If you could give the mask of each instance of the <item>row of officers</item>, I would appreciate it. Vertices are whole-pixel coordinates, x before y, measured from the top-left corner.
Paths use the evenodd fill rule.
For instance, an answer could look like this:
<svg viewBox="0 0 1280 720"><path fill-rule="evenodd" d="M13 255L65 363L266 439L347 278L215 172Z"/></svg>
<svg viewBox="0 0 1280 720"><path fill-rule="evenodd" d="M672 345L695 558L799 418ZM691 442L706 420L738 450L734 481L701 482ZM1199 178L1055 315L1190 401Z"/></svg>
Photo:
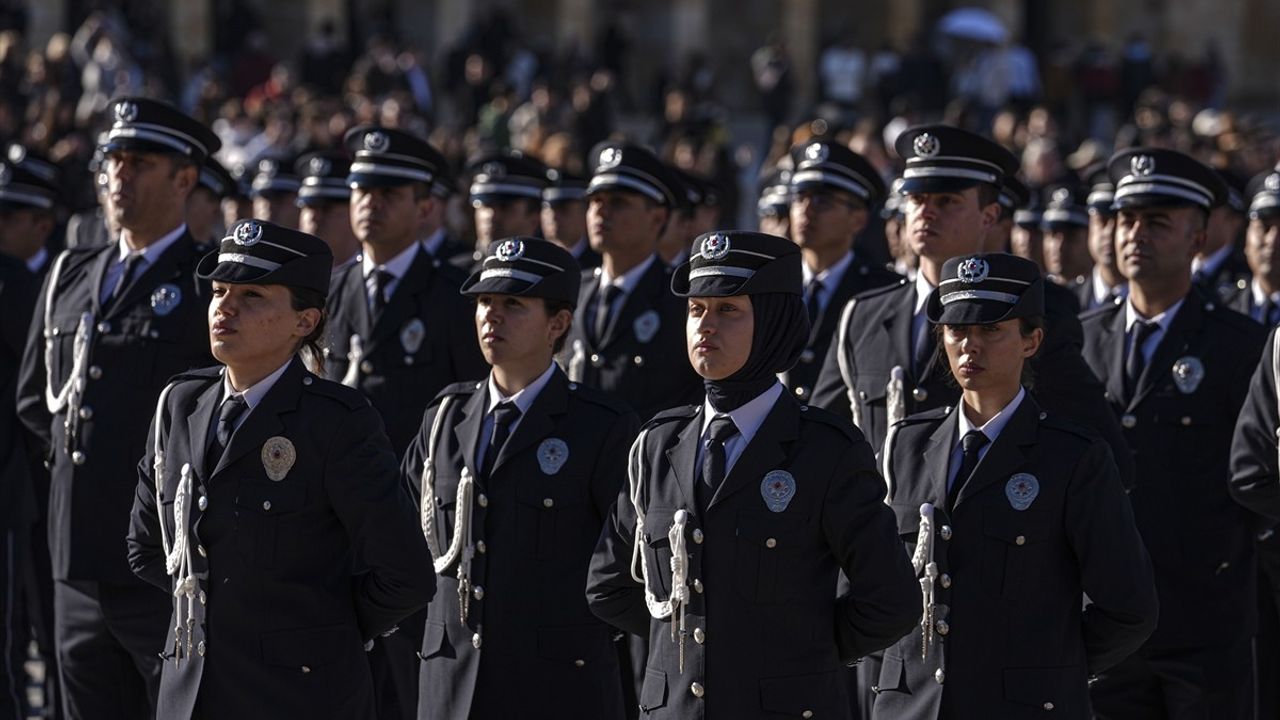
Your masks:
<svg viewBox="0 0 1280 720"><path fill-rule="evenodd" d="M1250 718L1268 700L1256 569L1267 578L1268 534L1279 519L1277 349L1263 327L1192 283L1214 213L1230 196L1221 176L1182 153L1139 147L1108 162L1113 261L1126 291L1077 317L1078 297L1031 261L999 252L1017 162L992 141L948 126L912 127L896 141L907 168L891 193L870 163L841 145L820 140L795 148L787 181L789 236L718 230L681 240L699 221L693 187L642 147L611 143L595 149L592 177L575 184L518 155L480 162L470 188L482 249L464 254L442 228L443 158L419 137L373 125L350 132L345 156L314 156L296 190L306 232L262 219L236 221L210 250L191 233L187 198L201 186L217 136L168 105L124 97L104 145L106 218L117 240L69 250L47 261L41 278L17 262L4 262L5 383L19 399L7 426L4 486L10 550L33 524L48 533L50 626L65 718L381 717ZM852 240L891 197L918 269L908 281L858 257ZM42 229L57 198L37 159L18 153L0 167L0 203ZM1274 245L1280 232L1280 174L1268 174L1246 201L1250 241ZM534 238L538 216L561 212L576 241Z"/></svg>

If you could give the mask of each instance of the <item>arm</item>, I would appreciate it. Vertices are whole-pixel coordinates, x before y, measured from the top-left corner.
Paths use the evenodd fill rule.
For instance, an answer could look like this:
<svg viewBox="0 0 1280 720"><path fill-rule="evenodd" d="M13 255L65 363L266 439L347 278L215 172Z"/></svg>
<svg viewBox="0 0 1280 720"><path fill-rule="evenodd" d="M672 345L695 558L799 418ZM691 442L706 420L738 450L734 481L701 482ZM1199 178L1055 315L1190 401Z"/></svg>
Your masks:
<svg viewBox="0 0 1280 720"><path fill-rule="evenodd" d="M643 586L631 576L631 563L634 541L635 515L625 486L610 510L591 560L587 581L586 593L589 608L601 620L641 637L647 637L650 625L650 616L645 603Z"/></svg>
<svg viewBox="0 0 1280 720"><path fill-rule="evenodd" d="M634 442L638 432L639 421L634 412L628 412L616 418L600 448L590 482L591 503L596 509L600 519L603 523L620 496L624 496L628 488L627 461L629 449Z"/></svg>
<svg viewBox="0 0 1280 720"><path fill-rule="evenodd" d="M810 405L825 409L853 422L854 412L850 404L847 385L841 371L839 354L843 352L842 348L847 340L846 333L851 322L853 306L855 301L851 300L842 313L836 334L829 346L813 391Z"/></svg>
<svg viewBox="0 0 1280 720"><path fill-rule="evenodd" d="M1253 375L1236 424L1230 456L1230 492L1235 500L1249 509L1280 522L1280 469L1277 465L1277 430L1280 426L1272 355L1277 333L1273 329Z"/></svg>
<svg viewBox="0 0 1280 720"><path fill-rule="evenodd" d="M138 480L127 539L128 562L132 571L136 576L168 593L172 590L170 578L166 569L166 561L162 540L161 520L155 489L154 464L154 440L157 423L163 423L165 419L157 415L152 421L147 437L146 452L138 464Z"/></svg>
<svg viewBox="0 0 1280 720"><path fill-rule="evenodd" d="M44 322L48 283L52 281L52 272L46 278L37 297L28 330L18 378L17 399L17 412L24 425L48 448L52 442L51 426L53 418L49 412L45 400L46 378L45 355Z"/></svg>
<svg viewBox="0 0 1280 720"><path fill-rule="evenodd" d="M836 606L835 631L842 662L850 662L894 643L913 629L919 621L921 612L920 590L909 558L899 536L896 519L892 511L883 501L886 494L885 484L877 472L869 444L862 440L849 446L836 465L837 470L828 489L822 519L823 529L834 556L847 578L848 590L841 593Z"/></svg>

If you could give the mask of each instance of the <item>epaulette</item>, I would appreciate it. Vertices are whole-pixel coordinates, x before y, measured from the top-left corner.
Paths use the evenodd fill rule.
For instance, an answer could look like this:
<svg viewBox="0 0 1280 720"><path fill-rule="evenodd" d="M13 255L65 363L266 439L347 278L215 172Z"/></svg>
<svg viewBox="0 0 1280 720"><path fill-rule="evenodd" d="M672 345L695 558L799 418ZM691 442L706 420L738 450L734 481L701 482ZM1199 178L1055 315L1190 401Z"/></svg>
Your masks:
<svg viewBox="0 0 1280 720"><path fill-rule="evenodd" d="M861 301L872 298L881 296L900 289L905 286L910 282L907 278L903 277L898 282L869 289L855 295L853 299Z"/></svg>
<svg viewBox="0 0 1280 720"><path fill-rule="evenodd" d="M484 381L465 381L463 382L455 382L441 389L428 405L428 408L439 406L447 397L454 396L464 396L468 397L477 391L484 387Z"/></svg>
<svg viewBox="0 0 1280 720"><path fill-rule="evenodd" d="M628 405L618 400L612 395L596 388L576 383L570 382L566 385L573 396L584 401L601 406L614 413L620 415L632 411Z"/></svg>
<svg viewBox="0 0 1280 720"><path fill-rule="evenodd" d="M1091 428L1087 426L1058 415L1042 412L1039 421L1042 426L1068 433L1088 441L1102 441L1101 436Z"/></svg>
<svg viewBox="0 0 1280 720"><path fill-rule="evenodd" d="M1123 307L1123 303L1108 303L1080 312L1078 316L1082 323L1087 320L1107 315Z"/></svg>
<svg viewBox="0 0 1280 720"><path fill-rule="evenodd" d="M303 384L306 389L314 393L328 397L337 401L350 410L354 410L370 406L368 399L359 391L336 382L328 381L318 377L308 371L303 378Z"/></svg>
<svg viewBox="0 0 1280 720"><path fill-rule="evenodd" d="M1214 320L1241 332L1251 335L1259 335L1263 327L1250 317L1221 304L1215 303L1210 300L1205 300L1202 306L1206 314L1212 316Z"/></svg>
<svg viewBox="0 0 1280 720"><path fill-rule="evenodd" d="M951 406L944 406L912 414L894 424L897 426L903 426L933 422L943 419L951 412Z"/></svg>
<svg viewBox="0 0 1280 720"><path fill-rule="evenodd" d="M653 428L666 423L678 420L692 418L698 411L700 406L696 405L688 405L668 409L660 412L643 424L642 429L646 429Z"/></svg>
<svg viewBox="0 0 1280 720"><path fill-rule="evenodd" d="M800 406L801 418L805 420L820 422L838 430L850 440L855 441L862 439L860 432L848 419L816 406L804 405Z"/></svg>

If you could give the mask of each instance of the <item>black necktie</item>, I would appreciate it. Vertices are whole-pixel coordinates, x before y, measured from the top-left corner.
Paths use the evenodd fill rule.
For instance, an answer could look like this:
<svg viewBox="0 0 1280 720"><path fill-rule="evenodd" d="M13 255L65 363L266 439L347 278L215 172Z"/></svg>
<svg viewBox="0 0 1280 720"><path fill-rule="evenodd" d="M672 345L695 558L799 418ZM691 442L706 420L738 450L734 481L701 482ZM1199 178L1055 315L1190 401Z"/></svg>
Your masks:
<svg viewBox="0 0 1280 720"><path fill-rule="evenodd" d="M705 436L702 463L701 481L696 488L697 501L701 507L707 508L726 475L726 455L725 442L739 432L731 418L725 414L712 418Z"/></svg>
<svg viewBox="0 0 1280 720"><path fill-rule="evenodd" d="M979 430L971 430L961 438L962 456L960 467L948 491L947 504L949 509L953 508L961 489L973 473L979 461L981 449L989 443L987 436Z"/></svg>
<svg viewBox="0 0 1280 720"><path fill-rule="evenodd" d="M488 446L485 452L481 472L483 479L487 480L492 472L498 457L509 436L511 427L522 413L513 401L503 401L492 410L493 422Z"/></svg>
<svg viewBox="0 0 1280 720"><path fill-rule="evenodd" d="M246 402L241 395L232 395L222 402L213 439L206 457L207 463L210 470L216 467L227 447L236 428L236 424L248 407Z"/></svg>
<svg viewBox="0 0 1280 720"><path fill-rule="evenodd" d="M815 328L820 310L819 297L823 289L823 284L815 276L810 282L806 290L805 301L810 328Z"/></svg>
<svg viewBox="0 0 1280 720"><path fill-rule="evenodd" d="M598 346L604 338L608 328L612 312L612 308L618 297L624 291L619 287L611 284L604 287L601 292L597 294L597 304L595 308L595 314L593 328L594 335L593 342Z"/></svg>
<svg viewBox="0 0 1280 720"><path fill-rule="evenodd" d="M1126 390L1131 396L1136 388L1146 363L1143 348L1146 342L1159 327L1158 323L1140 320L1133 327L1132 339L1125 365L1125 372Z"/></svg>
<svg viewBox="0 0 1280 720"><path fill-rule="evenodd" d="M110 294L108 301L113 302L123 295L124 291L131 283L138 268L144 259L144 254L140 253L132 253L126 256L122 273L118 282Z"/></svg>
<svg viewBox="0 0 1280 720"><path fill-rule="evenodd" d="M395 278L395 275L387 271L380 269L376 269L373 274L374 285L373 306L374 318L379 317L385 309L387 304L386 289Z"/></svg>
<svg viewBox="0 0 1280 720"><path fill-rule="evenodd" d="M912 358L914 374L918 382L922 377L937 349L936 338L933 327L926 318L922 318L914 337Z"/></svg>

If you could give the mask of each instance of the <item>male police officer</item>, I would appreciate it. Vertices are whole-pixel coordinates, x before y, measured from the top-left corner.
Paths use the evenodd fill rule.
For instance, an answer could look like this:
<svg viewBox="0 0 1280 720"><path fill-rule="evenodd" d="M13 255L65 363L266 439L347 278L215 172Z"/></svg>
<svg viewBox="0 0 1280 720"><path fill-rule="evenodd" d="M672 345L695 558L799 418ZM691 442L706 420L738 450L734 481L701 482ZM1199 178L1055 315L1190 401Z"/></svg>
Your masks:
<svg viewBox="0 0 1280 720"><path fill-rule="evenodd" d="M1089 253L1093 260L1093 268L1089 277L1077 289L1077 298L1082 311L1113 303L1127 295L1127 282L1120 273L1116 259L1115 234L1114 186L1104 166L1089 175L1090 188L1086 201L1089 217L1088 240Z"/></svg>
<svg viewBox="0 0 1280 720"><path fill-rule="evenodd" d="M251 187L251 194L253 206L253 216L257 219L266 221L290 228L297 228L299 216L299 208L296 202L301 183L299 177L293 174L293 160L289 159L268 157L259 159Z"/></svg>
<svg viewBox="0 0 1280 720"><path fill-rule="evenodd" d="M187 197L186 220L188 227L202 254L212 251L220 241L225 230L221 209L222 200L235 192L235 180L216 158L211 156L206 158L200 169L200 176L196 189Z"/></svg>
<svg viewBox="0 0 1280 720"><path fill-rule="evenodd" d="M785 375L784 384L803 402L809 400L839 321L839 315L846 302L856 294L900 281L901 277L858 256L854 247L854 239L866 227L870 211L883 201L886 188L876 169L861 156L844 146L827 140L817 140L791 149L791 159L795 169L790 178L790 237L801 248L804 276L804 298L810 325L809 341L796 366Z"/></svg>
<svg viewBox="0 0 1280 720"><path fill-rule="evenodd" d="M302 155L295 165L295 173L302 178L296 201L300 208L299 228L302 232L321 238L329 246L334 258L333 273L335 277L357 262L361 244L353 232L350 211L351 189L347 182L350 171L350 163L345 154L333 151L323 151Z"/></svg>
<svg viewBox="0 0 1280 720"><path fill-rule="evenodd" d="M586 229L586 204L587 181L555 168L547 169L548 184L542 192L541 229L545 238L560 245L570 252L581 269L593 269L600 266L601 256L591 248Z"/></svg>
<svg viewBox="0 0 1280 720"><path fill-rule="evenodd" d="M1203 242L1208 213L1225 198L1225 189L1214 171L1176 151L1140 148L1119 153L1108 162L1115 189L1119 267L1130 283L1128 301L1084 313L1085 358L1106 384L1106 398L1121 420L1136 468L1136 486L1131 495L1138 526L1152 557L1160 600L1158 629L1140 651L1099 677L1091 691L1098 718L1253 717L1251 640L1256 623L1255 571L1250 518L1227 494L1228 464L1232 431L1264 338L1260 326L1192 290L1190 264Z"/></svg>
<svg viewBox="0 0 1280 720"><path fill-rule="evenodd" d="M51 259L47 243L58 222L57 211L61 203L60 173L58 167L44 158L36 156L21 145L16 144L9 147L6 160L0 162L0 253L20 261L32 275L42 278L47 272Z"/></svg>
<svg viewBox="0 0 1280 720"><path fill-rule="evenodd" d="M207 294L193 276L198 254L183 219L186 199L198 182L200 163L220 146L214 133L170 106L141 98L122 98L111 104L115 121L105 143L112 211L122 231L110 246L68 251L57 258L41 292L23 362L17 407L25 423L48 443L52 478L49 516L59 663L68 717L138 718L155 703L160 664L158 654L167 630L169 597L131 576L121 540L127 530L138 459L143 453L150 403L170 375L211 362L204 318Z"/></svg>
<svg viewBox="0 0 1280 720"><path fill-rule="evenodd" d="M764 175L759 183L757 205L757 215L760 232L781 237L790 237L790 205L791 197L790 182L791 170L786 168L775 168Z"/></svg>
<svg viewBox="0 0 1280 720"><path fill-rule="evenodd" d="M1227 188L1226 200L1210 212L1205 238L1205 246L1197 255L1192 265L1194 283L1210 298L1214 297L1225 302L1247 287L1250 275L1250 267L1240 245L1241 234L1247 223L1246 189L1244 180L1235 172L1219 170L1218 174Z"/></svg>
<svg viewBox="0 0 1280 720"><path fill-rule="evenodd" d="M1249 185L1250 194L1249 221L1246 227L1245 254L1251 276L1243 289L1238 290L1227 301L1227 306L1267 326L1280 325L1280 236L1277 218L1280 214L1280 172L1270 171L1254 178Z"/></svg>
<svg viewBox="0 0 1280 720"><path fill-rule="evenodd" d="M588 187L588 232L592 247L602 254L602 267L584 272L581 293L569 339L566 369L571 380L603 389L636 410L643 421L661 410L696 400L702 391L696 376L681 355L683 304L670 293L670 271L655 254L657 241L677 203L678 182L652 153L638 146L610 144L596 148L597 167Z"/></svg>
<svg viewBox="0 0 1280 720"><path fill-rule="evenodd" d="M485 256L491 243L496 239L517 236L536 236L540 231L542 191L547 185L546 167L541 161L514 151L485 155L474 161L466 172L471 178L469 197L474 213L476 236L475 262L480 262Z"/></svg>
<svg viewBox="0 0 1280 720"><path fill-rule="evenodd" d="M1071 184L1064 184L1048 189L1049 201L1042 215L1041 226L1043 237L1044 270L1049 280L1061 286L1073 289L1084 283L1092 267L1088 244L1088 230L1089 218L1080 189Z"/></svg>

